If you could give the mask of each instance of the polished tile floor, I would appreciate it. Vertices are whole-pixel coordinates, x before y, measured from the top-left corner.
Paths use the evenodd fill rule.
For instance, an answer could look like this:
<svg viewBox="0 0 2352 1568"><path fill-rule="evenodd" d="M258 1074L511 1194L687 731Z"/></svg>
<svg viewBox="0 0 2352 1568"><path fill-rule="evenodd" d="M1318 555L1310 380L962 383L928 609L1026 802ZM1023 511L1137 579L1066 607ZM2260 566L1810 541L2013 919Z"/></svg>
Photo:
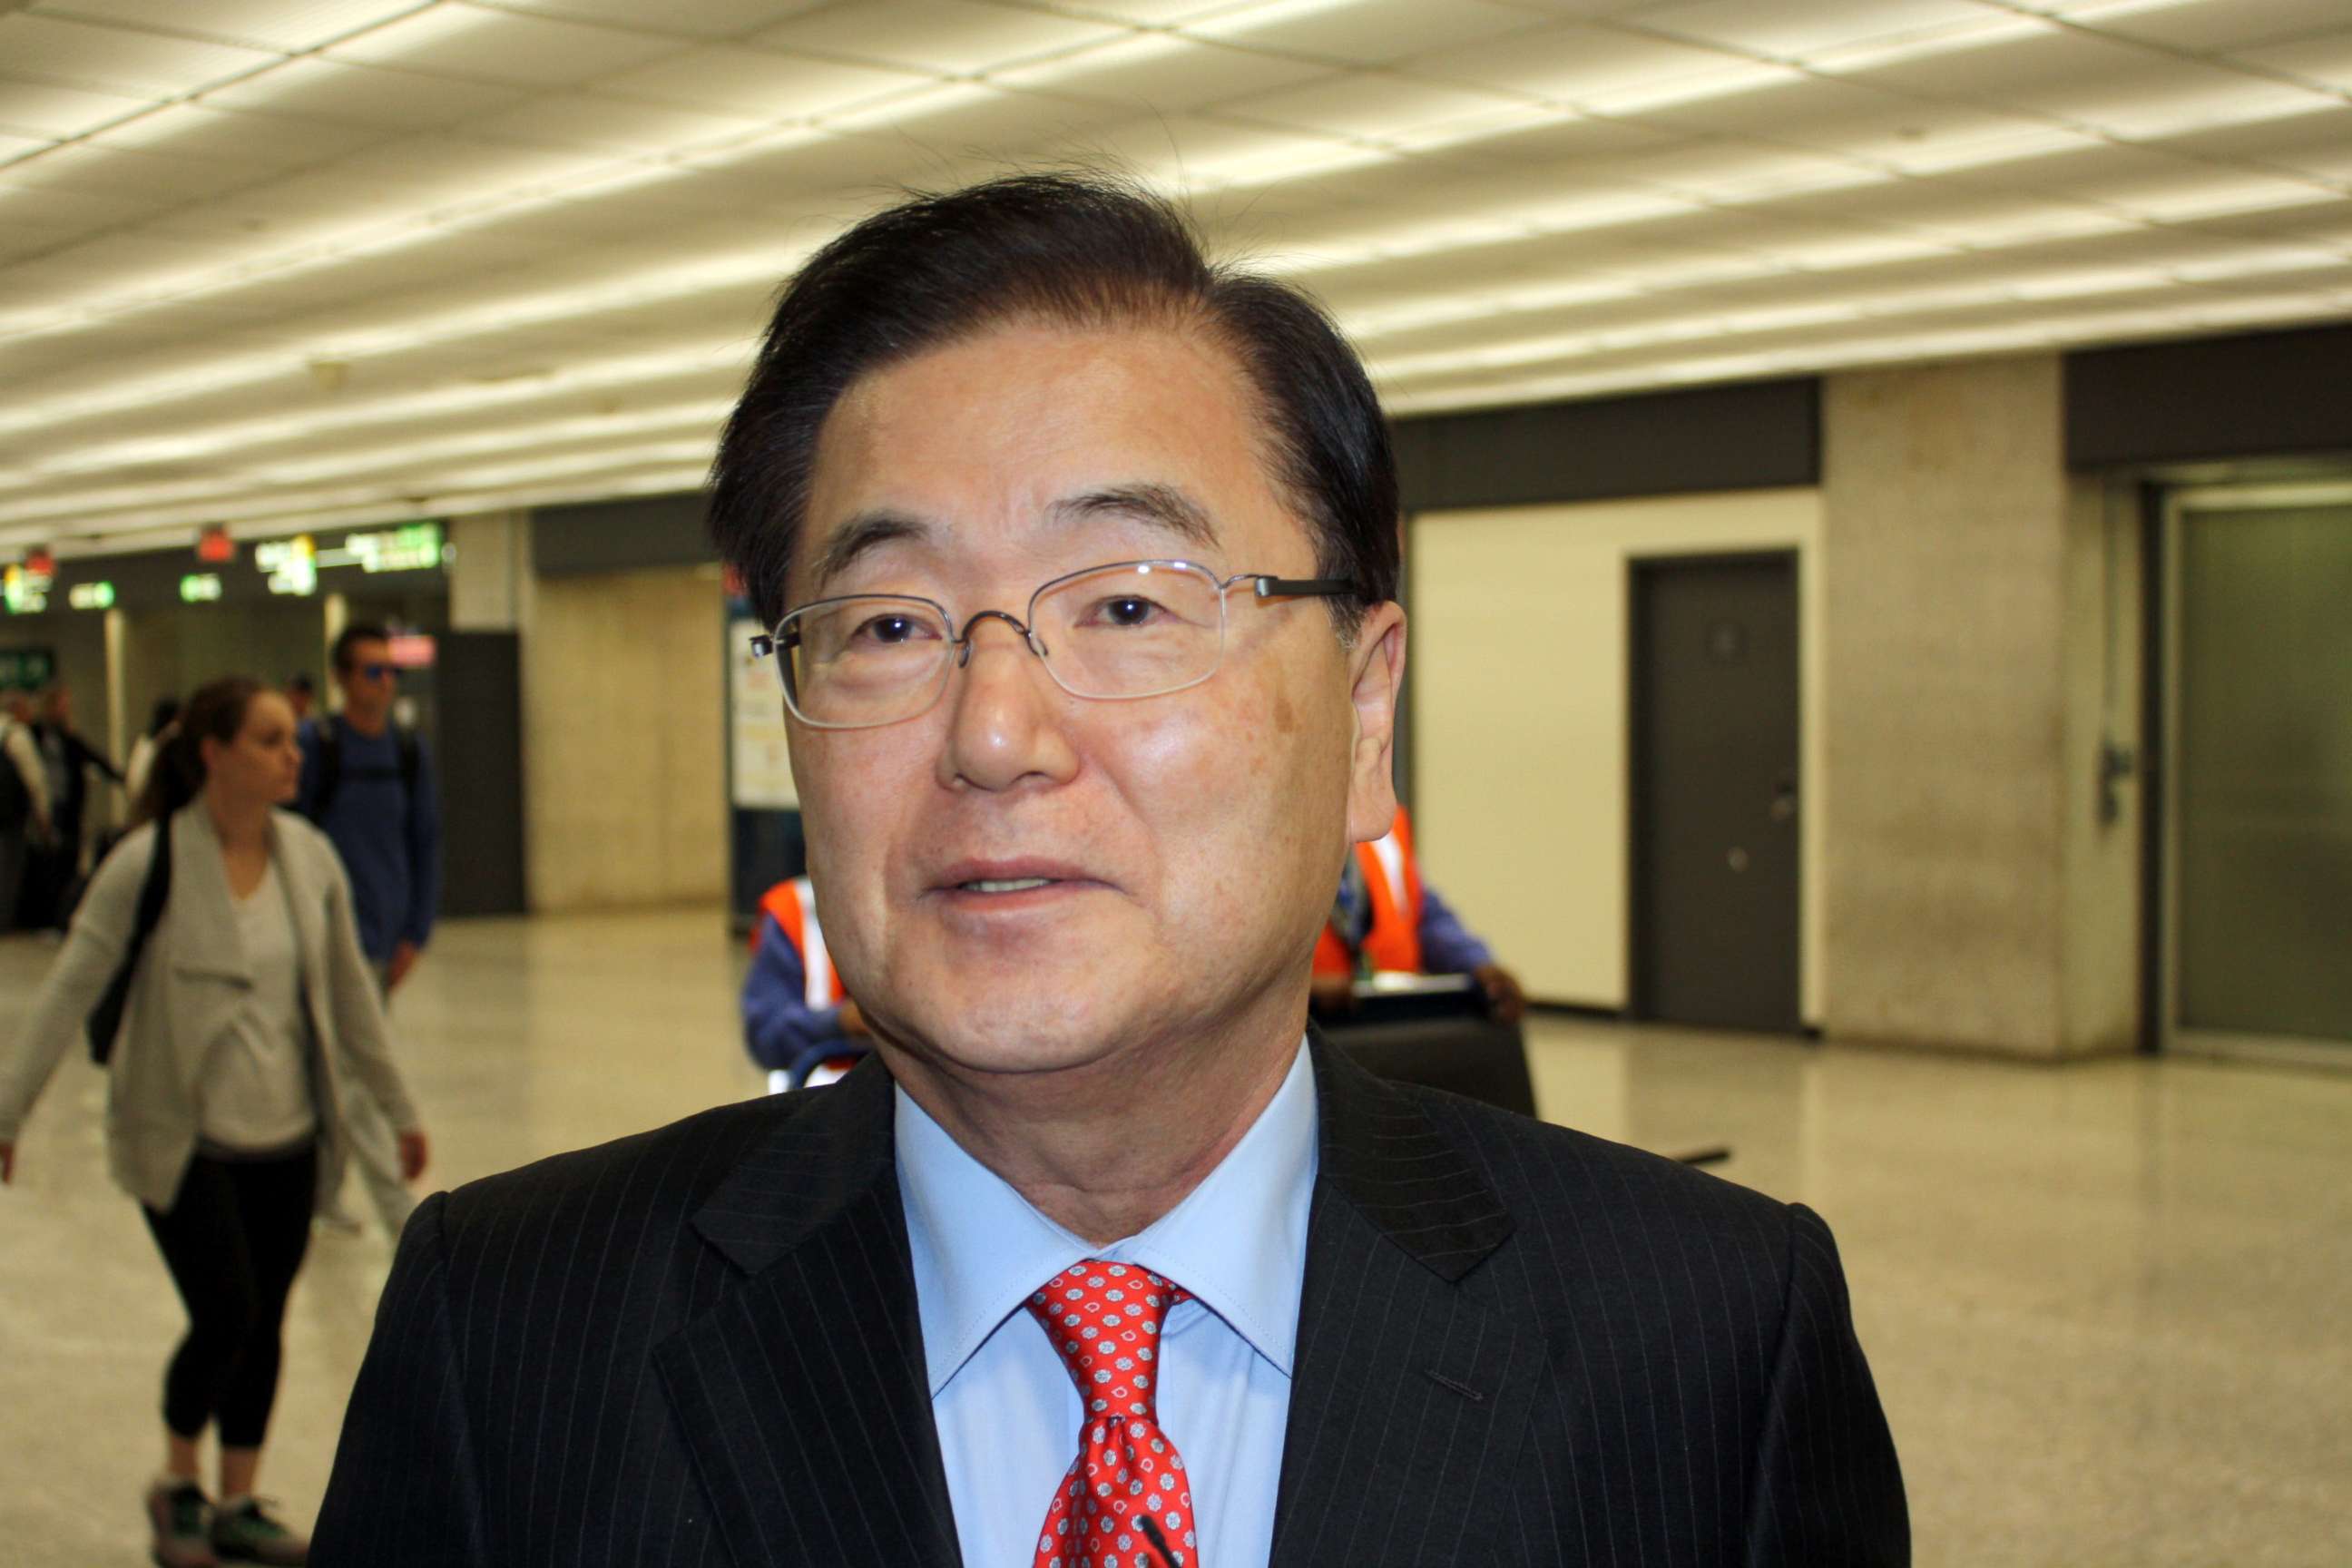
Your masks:
<svg viewBox="0 0 2352 1568"><path fill-rule="evenodd" d="M2352 1565L2352 1075L2136 1059L2051 1068L1545 1019L1530 1035L1539 1102L1547 1117L1665 1152L1730 1144L1725 1176L1821 1209L1843 1247L1859 1321L1906 1463L1921 1565ZM654 1124L761 1086L733 1044L736 952L709 912L450 924L395 1010L401 1048L436 1136L437 1182L451 1183ZM0 1198L0 1565L137 1563L144 1555L136 1495L159 1459L157 1375L181 1313L134 1209L103 1176L98 1074L79 1058L62 1069L26 1133L16 1185ZM390 1252L381 1237L320 1234L291 1308L286 1383L262 1488L302 1521L314 1511ZM34 939L0 941L0 1043L10 1041L52 948Z"/></svg>

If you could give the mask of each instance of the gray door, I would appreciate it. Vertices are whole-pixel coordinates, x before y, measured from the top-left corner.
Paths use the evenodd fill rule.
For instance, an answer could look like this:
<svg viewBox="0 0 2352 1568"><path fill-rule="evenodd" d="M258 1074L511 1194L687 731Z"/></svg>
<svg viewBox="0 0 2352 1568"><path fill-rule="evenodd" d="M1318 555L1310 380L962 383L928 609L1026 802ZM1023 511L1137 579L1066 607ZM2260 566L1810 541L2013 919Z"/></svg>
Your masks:
<svg viewBox="0 0 2352 1568"><path fill-rule="evenodd" d="M1780 554L1636 563L1633 575L1632 721L1632 988L1635 1016L1676 1023L1788 1031L1799 1027L1799 658L1795 556Z"/></svg>
<svg viewBox="0 0 2352 1568"><path fill-rule="evenodd" d="M2170 797L2173 1039L2194 1047L2228 1049L2270 1043L2352 1044L2352 498L2327 504L2231 504L2225 496L2182 512L2175 535L2174 757Z"/></svg>

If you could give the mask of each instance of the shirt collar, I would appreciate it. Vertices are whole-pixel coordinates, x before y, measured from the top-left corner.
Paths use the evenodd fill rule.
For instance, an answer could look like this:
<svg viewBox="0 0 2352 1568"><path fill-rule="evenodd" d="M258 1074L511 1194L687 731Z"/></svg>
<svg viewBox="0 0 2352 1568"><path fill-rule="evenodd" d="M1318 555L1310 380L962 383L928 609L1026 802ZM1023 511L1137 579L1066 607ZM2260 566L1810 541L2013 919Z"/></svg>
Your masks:
<svg viewBox="0 0 2352 1568"><path fill-rule="evenodd" d="M1055 1274L1085 1258L1136 1263L1178 1282L1287 1377L1292 1366L1317 1153L1317 1106L1310 1059L1304 1040L1273 1100L1234 1149L1174 1209L1138 1235L1099 1249L1056 1225L963 1149L902 1089L895 1091L896 1157L917 1289L930 1394L935 1397L1026 1297Z"/></svg>

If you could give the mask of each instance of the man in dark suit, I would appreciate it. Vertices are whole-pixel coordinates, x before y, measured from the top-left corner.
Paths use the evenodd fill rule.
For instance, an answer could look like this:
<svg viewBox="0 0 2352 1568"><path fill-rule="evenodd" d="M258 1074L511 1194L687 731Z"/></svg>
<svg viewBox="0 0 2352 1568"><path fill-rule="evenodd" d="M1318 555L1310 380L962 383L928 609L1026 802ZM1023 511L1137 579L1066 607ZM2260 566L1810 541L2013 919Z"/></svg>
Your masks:
<svg viewBox="0 0 2352 1568"><path fill-rule="evenodd" d="M1350 350L1313 307L1285 288L1212 267L1168 208L1114 182L1022 176L903 205L862 223L815 258L784 294L715 472L713 530L775 631L817 897L833 963L860 999L877 1052L835 1087L751 1102L435 1197L410 1222L352 1404L314 1549L320 1564L1027 1564L1044 1568L1495 1563L1885 1564L1908 1561L1902 1484L1826 1227L1810 1213L1623 1148L1362 1074L1306 1030L1311 958L1345 855L1390 826L1392 725L1403 658L1393 469L1378 405Z"/></svg>

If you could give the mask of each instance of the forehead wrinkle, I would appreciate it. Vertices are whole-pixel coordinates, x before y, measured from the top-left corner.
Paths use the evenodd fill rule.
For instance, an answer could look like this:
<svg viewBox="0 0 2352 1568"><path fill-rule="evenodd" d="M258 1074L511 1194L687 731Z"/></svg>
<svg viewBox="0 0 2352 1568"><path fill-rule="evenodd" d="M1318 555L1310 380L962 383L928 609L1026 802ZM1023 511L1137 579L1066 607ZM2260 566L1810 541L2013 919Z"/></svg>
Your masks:
<svg viewBox="0 0 2352 1568"><path fill-rule="evenodd" d="M1221 541L1208 511L1181 489L1172 485L1145 482L1098 489L1055 501L1049 510L1056 520L1069 524L1109 515L1134 519L1171 533L1206 551L1213 552Z"/></svg>

